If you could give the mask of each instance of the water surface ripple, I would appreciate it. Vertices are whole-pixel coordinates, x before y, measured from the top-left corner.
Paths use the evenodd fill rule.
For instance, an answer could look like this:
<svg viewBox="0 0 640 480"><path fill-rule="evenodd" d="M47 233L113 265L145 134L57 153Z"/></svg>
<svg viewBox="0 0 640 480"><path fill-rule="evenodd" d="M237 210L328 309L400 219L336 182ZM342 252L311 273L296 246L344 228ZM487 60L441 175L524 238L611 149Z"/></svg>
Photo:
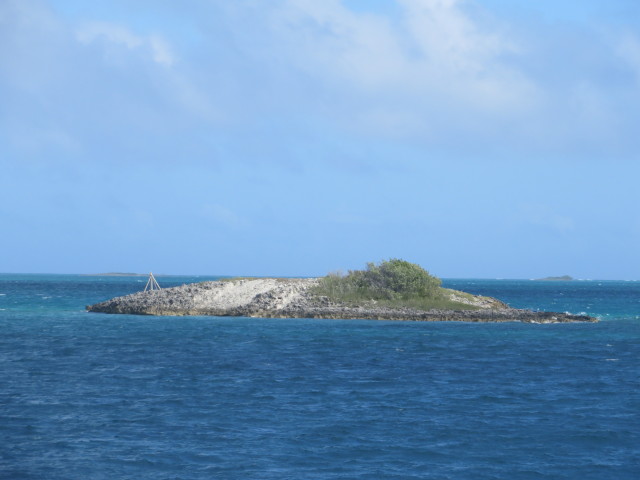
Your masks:
<svg viewBox="0 0 640 480"><path fill-rule="evenodd" d="M639 283L548 286L535 282L451 280L449 286L474 288L514 303L524 301L543 309L558 298L569 298L560 311L579 306L582 287L582 308L603 317L599 324L541 325L519 324L475 324L196 317L145 317L86 314L83 305L141 288L137 280L62 276L5 276L0 276L0 367L0 477L10 479L209 479L541 479L636 479L640 471L640 372ZM187 281L173 277L164 283Z"/></svg>

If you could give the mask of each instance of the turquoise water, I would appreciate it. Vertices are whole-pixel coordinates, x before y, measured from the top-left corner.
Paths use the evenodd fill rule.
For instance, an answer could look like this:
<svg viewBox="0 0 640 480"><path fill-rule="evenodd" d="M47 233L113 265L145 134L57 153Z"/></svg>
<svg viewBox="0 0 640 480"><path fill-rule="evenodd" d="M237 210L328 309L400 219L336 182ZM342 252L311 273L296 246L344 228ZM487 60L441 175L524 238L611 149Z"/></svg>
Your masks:
<svg viewBox="0 0 640 480"><path fill-rule="evenodd" d="M130 278L29 275L0 275L0 479L424 479L636 479L640 470L640 282L577 282L559 283L495 280L446 280L445 286L497 297L517 307L588 313L602 318L599 324L540 325L524 324L479 324L195 317L153 317L117 316L85 313L84 305L142 289L146 279ZM205 279L192 277L160 277L163 287Z"/></svg>

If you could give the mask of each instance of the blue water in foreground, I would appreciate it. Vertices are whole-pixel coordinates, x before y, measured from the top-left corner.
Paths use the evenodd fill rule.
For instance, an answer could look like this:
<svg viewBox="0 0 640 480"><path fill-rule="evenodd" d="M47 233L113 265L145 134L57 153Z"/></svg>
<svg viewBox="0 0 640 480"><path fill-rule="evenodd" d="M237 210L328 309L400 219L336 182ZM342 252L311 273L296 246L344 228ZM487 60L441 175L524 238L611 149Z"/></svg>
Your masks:
<svg viewBox="0 0 640 480"><path fill-rule="evenodd" d="M529 281L447 280L445 286L498 297L516 307L581 312L602 317L600 324L485 324L191 317L147 317L85 313L84 305L142 289L146 279L72 276L0 275L0 479L390 479L640 479L640 282L584 282L550 283ZM171 277L158 279L164 287L204 279Z"/></svg>

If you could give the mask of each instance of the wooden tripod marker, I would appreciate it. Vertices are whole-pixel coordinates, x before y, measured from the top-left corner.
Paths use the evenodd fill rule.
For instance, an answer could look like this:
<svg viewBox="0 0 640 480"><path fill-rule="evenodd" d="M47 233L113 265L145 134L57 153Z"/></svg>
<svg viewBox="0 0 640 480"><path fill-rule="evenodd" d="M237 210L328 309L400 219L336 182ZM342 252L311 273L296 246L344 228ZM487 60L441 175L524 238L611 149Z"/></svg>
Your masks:
<svg viewBox="0 0 640 480"><path fill-rule="evenodd" d="M161 288L155 278L153 274L154 273L149 273L149 278L144 290L145 292L148 290L152 291L155 290L160 290Z"/></svg>

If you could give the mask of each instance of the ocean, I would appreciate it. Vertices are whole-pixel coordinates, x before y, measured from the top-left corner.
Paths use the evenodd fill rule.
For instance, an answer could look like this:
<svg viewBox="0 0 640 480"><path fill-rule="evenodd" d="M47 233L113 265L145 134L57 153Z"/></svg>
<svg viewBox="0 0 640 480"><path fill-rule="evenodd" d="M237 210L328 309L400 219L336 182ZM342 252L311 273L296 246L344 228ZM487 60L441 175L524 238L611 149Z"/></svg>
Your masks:
<svg viewBox="0 0 640 480"><path fill-rule="evenodd" d="M143 289L147 278L62 275L0 275L0 479L389 479L640 479L640 282L596 281L546 282L523 280L444 280L444 286L496 297L515 307L589 314L601 318L598 324L491 324L200 317L153 317L86 313L85 305ZM214 277L157 277L163 287L205 280Z"/></svg>

